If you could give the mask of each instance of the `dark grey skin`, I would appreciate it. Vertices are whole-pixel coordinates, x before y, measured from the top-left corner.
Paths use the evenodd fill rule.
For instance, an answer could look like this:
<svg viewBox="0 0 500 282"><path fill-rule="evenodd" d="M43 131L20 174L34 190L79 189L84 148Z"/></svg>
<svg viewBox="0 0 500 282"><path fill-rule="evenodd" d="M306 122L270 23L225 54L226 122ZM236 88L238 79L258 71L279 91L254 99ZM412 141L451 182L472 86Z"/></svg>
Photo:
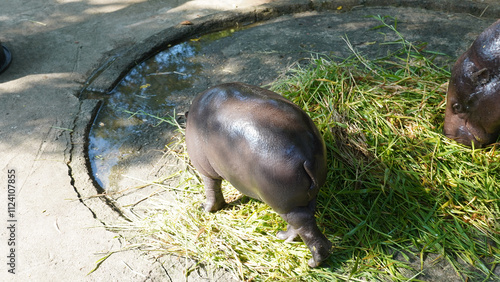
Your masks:
<svg viewBox="0 0 500 282"><path fill-rule="evenodd" d="M457 61L453 67L447 95L447 101L444 125L444 134L449 138L468 146L483 147L495 142L500 134L500 19L478 36L471 46Z"/></svg>
<svg viewBox="0 0 500 282"><path fill-rule="evenodd" d="M186 138L187 151L194 166L202 176L207 198L203 208L208 212L219 210L226 205L221 189L221 180L225 179L244 194L263 201L276 211L288 224L287 231L279 231L277 237L288 242L292 241L299 235L311 251L312 259L307 263L312 267L317 267L329 256L332 245L319 229L314 216L316 196L321 186L325 183L327 170L325 145L321 135L309 116L296 105L274 92L242 83L230 83L217 86L200 94L194 99L187 115Z"/></svg>

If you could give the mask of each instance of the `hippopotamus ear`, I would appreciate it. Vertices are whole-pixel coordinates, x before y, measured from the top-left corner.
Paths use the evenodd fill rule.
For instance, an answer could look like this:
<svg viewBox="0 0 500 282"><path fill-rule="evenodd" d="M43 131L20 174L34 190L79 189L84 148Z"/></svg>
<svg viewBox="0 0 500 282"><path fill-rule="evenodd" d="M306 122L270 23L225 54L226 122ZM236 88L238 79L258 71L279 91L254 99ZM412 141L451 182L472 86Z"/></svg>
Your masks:
<svg viewBox="0 0 500 282"><path fill-rule="evenodd" d="M472 73L470 77L473 84L473 85L478 86L483 85L489 82L490 78L490 71L486 68L484 68Z"/></svg>

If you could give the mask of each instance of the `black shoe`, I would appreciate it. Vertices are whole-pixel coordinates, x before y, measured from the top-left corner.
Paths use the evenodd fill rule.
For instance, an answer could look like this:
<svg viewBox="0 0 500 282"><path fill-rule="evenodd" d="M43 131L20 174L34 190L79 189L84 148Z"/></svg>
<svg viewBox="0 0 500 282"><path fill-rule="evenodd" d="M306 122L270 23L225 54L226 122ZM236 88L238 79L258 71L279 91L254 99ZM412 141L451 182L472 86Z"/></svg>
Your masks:
<svg viewBox="0 0 500 282"><path fill-rule="evenodd" d="M12 59L11 52L4 46L0 44L0 74L8 68L10 64Z"/></svg>

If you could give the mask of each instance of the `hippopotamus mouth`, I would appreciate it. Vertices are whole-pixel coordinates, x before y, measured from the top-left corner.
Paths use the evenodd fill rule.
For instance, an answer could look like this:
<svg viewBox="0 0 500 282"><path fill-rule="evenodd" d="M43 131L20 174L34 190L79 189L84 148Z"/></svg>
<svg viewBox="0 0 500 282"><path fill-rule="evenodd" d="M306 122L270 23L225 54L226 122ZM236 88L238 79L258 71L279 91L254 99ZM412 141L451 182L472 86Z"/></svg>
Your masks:
<svg viewBox="0 0 500 282"><path fill-rule="evenodd" d="M479 148L484 146L485 144L484 139L475 134L473 129L470 126L470 122L469 124L468 120L464 120L463 125L460 126L456 128L455 132L447 132L445 129L443 133L446 137L464 145L468 146L472 146L473 143L475 147Z"/></svg>

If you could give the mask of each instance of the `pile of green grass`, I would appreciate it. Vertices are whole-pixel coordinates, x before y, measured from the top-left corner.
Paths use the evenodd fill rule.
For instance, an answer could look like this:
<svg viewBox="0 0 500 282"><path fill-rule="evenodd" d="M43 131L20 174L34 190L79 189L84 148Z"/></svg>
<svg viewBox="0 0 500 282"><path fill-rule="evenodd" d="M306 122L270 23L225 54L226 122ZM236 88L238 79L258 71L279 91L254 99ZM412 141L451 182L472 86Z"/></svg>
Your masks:
<svg viewBox="0 0 500 282"><path fill-rule="evenodd" d="M120 227L137 231L134 246L159 254L170 253L192 258L198 262L194 267L203 267L211 271L222 268L232 272L238 279L255 281L266 280L290 280L323 281L327 279L354 280L417 280L423 265L443 261L451 265L462 279L492 278L492 270L500 261L500 155L497 151L497 145L484 149L467 148L445 138L442 131L447 83L450 74L447 69L436 66L432 61L435 54L422 52L401 37L398 43L402 48L387 57L369 61L356 52L352 57L339 62L324 56L313 58L308 66L296 66L272 85L272 90L280 93L304 109L318 126L327 144L329 173L326 183L318 195L317 218L320 227L336 247L322 268L310 269L307 265L310 253L302 242L285 243L275 238L275 234L286 227L286 223L264 203L246 198L238 201L239 193L227 184L224 188L226 200L233 203L226 209L213 213L205 213L199 208L204 199L204 190L185 153L182 130L177 143L171 145L170 154L178 158L182 171L168 178L178 186L172 187L162 186L177 197L171 204L150 202L149 216ZM425 257L434 254L430 263Z"/></svg>

